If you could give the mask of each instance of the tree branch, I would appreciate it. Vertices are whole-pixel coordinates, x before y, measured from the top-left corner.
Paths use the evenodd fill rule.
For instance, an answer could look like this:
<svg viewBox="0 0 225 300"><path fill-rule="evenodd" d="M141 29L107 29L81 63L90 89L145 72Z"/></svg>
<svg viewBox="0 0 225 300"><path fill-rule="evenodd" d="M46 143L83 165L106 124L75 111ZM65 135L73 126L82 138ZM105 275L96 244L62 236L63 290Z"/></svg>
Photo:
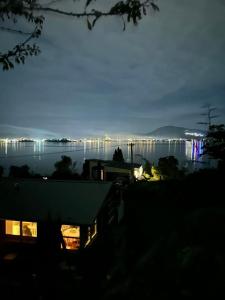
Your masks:
<svg viewBox="0 0 225 300"><path fill-rule="evenodd" d="M3 70L8 70L14 68L14 64L12 62L12 58L14 58L14 61L19 64L22 63L24 64L26 56L31 55L29 56L35 55L35 56L39 54L40 53L40 49L39 48L36 44L30 45L28 44L32 38L38 38L40 34L40 31L39 26L36 26L34 30L29 36L28 38L23 41L23 42L17 45L11 50L4 54L0 53L0 62L3 66Z"/></svg>
<svg viewBox="0 0 225 300"><path fill-rule="evenodd" d="M5 31L11 32L14 33L18 33L24 35L30 35L33 33L29 32L25 32L21 30L18 30L2 26L0 26L0 30Z"/></svg>
<svg viewBox="0 0 225 300"><path fill-rule="evenodd" d="M4 22L6 18L11 19L16 22L18 17L24 17L26 21L34 24L36 29L31 33L26 33L21 30L16 30L2 26L0 28L2 30L6 30L11 32L30 35L23 43L17 45L11 50L4 54L0 52L0 62L3 66L3 70L8 70L14 67L12 61L13 57L16 63L24 63L25 57L28 55L37 55L40 51L39 47L34 44L32 46L28 44L31 39L40 37L44 18L43 16L37 16L33 15L33 12L49 12L78 18L83 17L87 17L87 25L89 30L92 30L96 23L101 17L116 16L120 16L123 21L123 31L126 27L126 22L130 22L132 21L135 26L147 13L146 11L148 7L154 11L159 11L158 7L155 3L156 0L146 0L142 2L137 0L124 0L118 2L106 12L93 9L87 13L86 9L94 0L86 0L85 11L80 13L70 12L55 8L38 5L37 0L0 0L0 19ZM47 6L59 1L50 1ZM89 17L92 21L90 22Z"/></svg>

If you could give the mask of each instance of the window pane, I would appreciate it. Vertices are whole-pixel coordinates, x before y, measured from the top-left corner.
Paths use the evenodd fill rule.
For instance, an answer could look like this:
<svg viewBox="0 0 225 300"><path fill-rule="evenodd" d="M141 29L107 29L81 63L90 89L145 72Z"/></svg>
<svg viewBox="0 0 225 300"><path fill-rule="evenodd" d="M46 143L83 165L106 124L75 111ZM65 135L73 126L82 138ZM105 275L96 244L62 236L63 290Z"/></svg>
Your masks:
<svg viewBox="0 0 225 300"><path fill-rule="evenodd" d="M80 240L81 239L77 238L63 237L65 243L66 249L76 250L79 249L80 245Z"/></svg>
<svg viewBox="0 0 225 300"><path fill-rule="evenodd" d="M24 236L37 237L37 223L35 222L22 222L22 235Z"/></svg>
<svg viewBox="0 0 225 300"><path fill-rule="evenodd" d="M5 222L5 226L6 230L5 232L6 234L15 235L20 235L20 221L6 220Z"/></svg>
<svg viewBox="0 0 225 300"><path fill-rule="evenodd" d="M61 230L63 237L75 237L79 238L80 236L80 228L79 226L67 225L62 225L61 228Z"/></svg>

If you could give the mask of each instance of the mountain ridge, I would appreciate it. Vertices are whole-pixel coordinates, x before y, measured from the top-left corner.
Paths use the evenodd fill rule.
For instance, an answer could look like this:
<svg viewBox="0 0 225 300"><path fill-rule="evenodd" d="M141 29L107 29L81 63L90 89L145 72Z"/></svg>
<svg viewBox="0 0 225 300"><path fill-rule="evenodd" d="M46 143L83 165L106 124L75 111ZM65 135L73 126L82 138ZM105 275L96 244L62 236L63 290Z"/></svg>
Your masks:
<svg viewBox="0 0 225 300"><path fill-rule="evenodd" d="M183 127L173 126L167 125L169 126L163 126L156 129L152 131L145 134L145 136L155 137L162 138L201 138L205 135L205 131L204 130L196 129L192 129Z"/></svg>

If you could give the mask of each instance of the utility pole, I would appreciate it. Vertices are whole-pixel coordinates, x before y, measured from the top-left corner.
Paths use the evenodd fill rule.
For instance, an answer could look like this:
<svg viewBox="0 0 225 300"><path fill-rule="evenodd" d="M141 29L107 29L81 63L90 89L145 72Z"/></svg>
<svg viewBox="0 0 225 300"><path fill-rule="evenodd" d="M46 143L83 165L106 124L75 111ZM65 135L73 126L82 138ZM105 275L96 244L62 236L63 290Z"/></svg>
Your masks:
<svg viewBox="0 0 225 300"><path fill-rule="evenodd" d="M131 143L127 145L131 148L131 181L133 184L134 180L134 170L133 155L133 146L136 145L131 142Z"/></svg>
<svg viewBox="0 0 225 300"><path fill-rule="evenodd" d="M202 113L201 115L206 117L206 121L204 122L197 122L197 124L207 125L207 130L209 131L212 124L212 119L216 118L220 115L215 115L211 114L217 109L215 107L211 107L211 105L210 104L206 104L208 105L204 106L207 110L207 112L206 113Z"/></svg>

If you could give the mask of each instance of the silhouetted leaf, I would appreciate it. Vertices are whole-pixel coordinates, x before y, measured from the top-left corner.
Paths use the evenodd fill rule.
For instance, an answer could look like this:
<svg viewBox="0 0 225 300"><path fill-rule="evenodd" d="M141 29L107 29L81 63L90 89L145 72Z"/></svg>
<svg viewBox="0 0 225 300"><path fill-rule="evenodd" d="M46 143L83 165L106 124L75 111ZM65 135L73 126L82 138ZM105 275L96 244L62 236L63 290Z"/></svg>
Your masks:
<svg viewBox="0 0 225 300"><path fill-rule="evenodd" d="M87 25L89 30L92 30L92 26L88 18L87 19Z"/></svg>
<svg viewBox="0 0 225 300"><path fill-rule="evenodd" d="M86 7L94 0L87 0L86 3L85 7Z"/></svg>
<svg viewBox="0 0 225 300"><path fill-rule="evenodd" d="M155 11L159 11L159 7L154 3L152 2L150 3L152 7Z"/></svg>
<svg viewBox="0 0 225 300"><path fill-rule="evenodd" d="M15 59L16 63L18 63L19 65L20 61L19 57L16 57Z"/></svg>
<svg viewBox="0 0 225 300"><path fill-rule="evenodd" d="M14 68L14 67L13 63L9 61L9 68Z"/></svg>
<svg viewBox="0 0 225 300"><path fill-rule="evenodd" d="M146 9L143 5L143 14L146 15L147 14Z"/></svg>
<svg viewBox="0 0 225 300"><path fill-rule="evenodd" d="M100 15L96 16L97 17L93 20L92 24L92 26L93 28L96 22L100 17L102 15Z"/></svg>
<svg viewBox="0 0 225 300"><path fill-rule="evenodd" d="M126 24L124 19L122 15L123 27L123 31L127 30L126 29Z"/></svg>

